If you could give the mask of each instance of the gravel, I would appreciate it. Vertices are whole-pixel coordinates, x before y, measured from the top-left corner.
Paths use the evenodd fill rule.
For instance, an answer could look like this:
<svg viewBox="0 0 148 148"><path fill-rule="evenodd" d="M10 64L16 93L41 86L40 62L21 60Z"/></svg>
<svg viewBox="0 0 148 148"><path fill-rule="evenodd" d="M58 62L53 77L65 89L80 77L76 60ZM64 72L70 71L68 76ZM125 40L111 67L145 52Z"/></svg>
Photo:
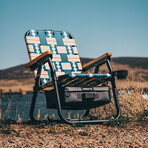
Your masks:
<svg viewBox="0 0 148 148"><path fill-rule="evenodd" d="M97 125L82 125L84 126L76 125L71 125L56 123L42 123L34 125L32 124L18 124L14 123L8 124L4 124L0 125L0 148L11 147L32 147L37 148L35 147L62 148L94 148L113 147L111 148L122 147L126 148L133 147L140 147L147 148L148 146L148 125L146 121L144 122L131 122L127 124L124 128L120 128L115 126Z"/></svg>

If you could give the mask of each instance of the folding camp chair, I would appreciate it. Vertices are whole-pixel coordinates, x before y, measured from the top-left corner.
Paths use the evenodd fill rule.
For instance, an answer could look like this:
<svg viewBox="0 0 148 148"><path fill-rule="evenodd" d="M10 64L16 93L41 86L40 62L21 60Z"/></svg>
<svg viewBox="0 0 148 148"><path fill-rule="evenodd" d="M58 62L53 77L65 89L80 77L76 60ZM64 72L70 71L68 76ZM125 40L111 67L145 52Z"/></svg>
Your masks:
<svg viewBox="0 0 148 148"><path fill-rule="evenodd" d="M35 84L34 89L33 96L30 109L30 116L31 120L35 121L33 114L37 95L38 91L43 90L45 91L47 106L47 108L53 108L57 109L59 117L66 123L97 123L107 121L106 119L102 120L92 120L68 119L63 115L62 111L63 109L78 110L86 110L85 116L88 115L90 109L93 108L104 105L111 102L110 87L105 83L110 81L112 86L113 95L116 107L117 112L116 119L120 116L120 108L118 100L117 91L115 83L115 75L119 79L124 79L127 75L127 71L113 71L111 65L110 66L111 53L107 53L87 63L82 66L80 60L77 49L75 41L71 34L65 31L41 30L29 30L25 35L25 39L29 55L31 61L25 66L35 72ZM109 71L109 73L98 73L98 70L101 65L106 63ZM81 73L93 68L91 67L95 67L94 73ZM48 90L44 89L48 87L52 87L54 89Z"/></svg>

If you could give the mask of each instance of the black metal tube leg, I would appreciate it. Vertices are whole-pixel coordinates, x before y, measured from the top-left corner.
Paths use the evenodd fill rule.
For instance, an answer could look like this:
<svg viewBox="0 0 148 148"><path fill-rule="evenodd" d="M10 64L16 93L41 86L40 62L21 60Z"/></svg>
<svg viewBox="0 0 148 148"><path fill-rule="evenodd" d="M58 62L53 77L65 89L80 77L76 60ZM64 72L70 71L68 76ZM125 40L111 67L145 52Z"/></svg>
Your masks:
<svg viewBox="0 0 148 148"><path fill-rule="evenodd" d="M62 111L61 106L59 93L58 88L57 82L58 80L57 79L55 70L51 59L50 57L49 59L47 59L49 65L51 69L51 74L53 82L55 92L57 100L56 99L57 103L57 108L58 114L62 121L66 122L67 123L71 124L74 122L71 122L65 119L62 113Z"/></svg>
<svg viewBox="0 0 148 148"><path fill-rule="evenodd" d="M37 76L36 76L34 90L31 104L30 111L30 115L29 113L31 121L36 121L33 115L35 106L36 99L39 85L39 81L41 72L42 65L40 64L37 72Z"/></svg>
<svg viewBox="0 0 148 148"><path fill-rule="evenodd" d="M120 111L120 107L119 103L117 90L116 87L114 77L112 81L111 80L112 85L112 89L114 97L115 104L117 112L116 119L118 119L119 118L121 114Z"/></svg>
<svg viewBox="0 0 148 148"><path fill-rule="evenodd" d="M114 99L115 104L117 112L116 119L118 119L119 118L121 113L120 112L120 107L119 103L117 90L116 87L114 75L112 73L112 68L110 63L108 59L107 58L107 63L106 63L109 70L109 73L113 75L112 76L111 82L112 88Z"/></svg>
<svg viewBox="0 0 148 148"><path fill-rule="evenodd" d="M30 118L32 121L36 121L33 115L35 106L36 99L37 95L37 91L34 90L34 91L31 104L30 111Z"/></svg>

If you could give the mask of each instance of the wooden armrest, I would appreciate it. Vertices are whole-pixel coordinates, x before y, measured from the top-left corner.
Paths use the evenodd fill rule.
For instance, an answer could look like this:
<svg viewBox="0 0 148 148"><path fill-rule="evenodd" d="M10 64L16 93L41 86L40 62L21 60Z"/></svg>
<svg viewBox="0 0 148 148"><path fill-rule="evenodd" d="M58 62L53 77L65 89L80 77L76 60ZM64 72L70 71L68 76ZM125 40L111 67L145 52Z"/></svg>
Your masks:
<svg viewBox="0 0 148 148"><path fill-rule="evenodd" d="M40 60L44 58L49 55L53 56L52 55L52 51L47 51L45 52L31 61L26 64L25 67L25 68L29 68L30 67L36 63Z"/></svg>
<svg viewBox="0 0 148 148"><path fill-rule="evenodd" d="M112 53L105 53L105 54L87 63L82 66L83 71L85 71L97 65L100 65L106 62L106 59L110 59L110 58L112 55Z"/></svg>

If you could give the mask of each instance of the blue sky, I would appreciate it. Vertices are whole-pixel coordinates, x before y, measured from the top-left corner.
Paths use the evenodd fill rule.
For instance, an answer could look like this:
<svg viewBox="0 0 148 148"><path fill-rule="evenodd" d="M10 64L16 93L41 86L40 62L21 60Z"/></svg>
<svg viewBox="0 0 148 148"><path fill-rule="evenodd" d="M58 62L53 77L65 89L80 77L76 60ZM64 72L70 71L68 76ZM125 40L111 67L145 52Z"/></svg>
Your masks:
<svg viewBox="0 0 148 148"><path fill-rule="evenodd" d="M29 62L26 46L24 40L24 35L27 30L32 29L44 29L61 30L65 30L71 33L75 38L78 47L79 53L81 57L89 57L93 58L97 57L106 52L112 52L113 57L123 57L127 56L140 57L148 57L148 0L0 0L0 65L0 69L3 69L22 64Z"/></svg>

